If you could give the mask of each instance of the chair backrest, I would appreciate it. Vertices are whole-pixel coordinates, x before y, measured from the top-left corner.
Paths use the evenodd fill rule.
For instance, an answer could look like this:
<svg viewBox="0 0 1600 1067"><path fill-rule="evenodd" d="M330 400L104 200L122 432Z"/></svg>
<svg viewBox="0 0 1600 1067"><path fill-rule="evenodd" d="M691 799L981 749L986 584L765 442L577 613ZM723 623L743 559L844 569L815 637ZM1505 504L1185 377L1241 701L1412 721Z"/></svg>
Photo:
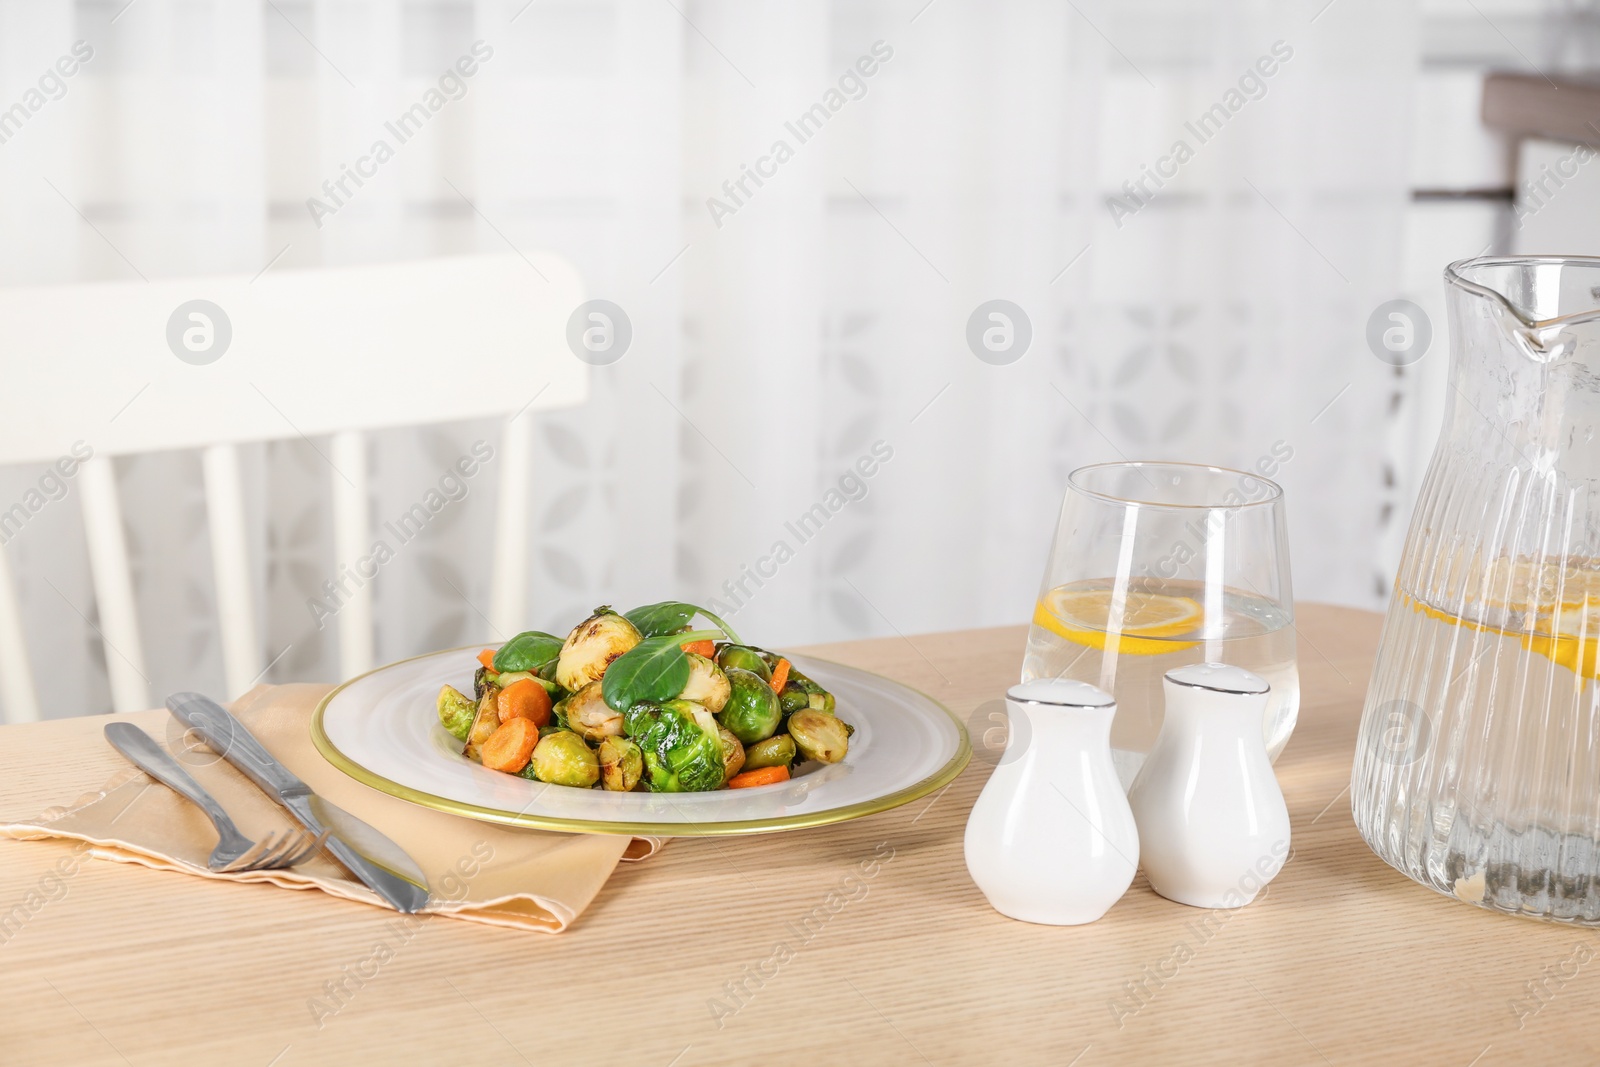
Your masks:
<svg viewBox="0 0 1600 1067"><path fill-rule="evenodd" d="M237 443L329 435L319 450L330 466L336 559L355 561L371 548L364 430L509 414L498 459L500 483L518 491L498 493L490 623L514 633L525 616L528 559L525 544L533 411L576 405L588 397L588 369L566 346L567 321L584 296L573 266L552 254L448 257L350 268L268 271L259 275L0 289L0 334L12 352L0 398L0 464L69 461L76 464L91 568L114 708L120 712L151 706L113 470L116 455L181 448L202 448L223 660L230 698L259 680L267 665L258 639ZM38 707L10 571L0 549L0 690L11 722L37 719ZM347 678L373 666L371 584L346 601L337 615L341 669ZM0 513L0 540L10 537L29 514L16 508Z"/></svg>

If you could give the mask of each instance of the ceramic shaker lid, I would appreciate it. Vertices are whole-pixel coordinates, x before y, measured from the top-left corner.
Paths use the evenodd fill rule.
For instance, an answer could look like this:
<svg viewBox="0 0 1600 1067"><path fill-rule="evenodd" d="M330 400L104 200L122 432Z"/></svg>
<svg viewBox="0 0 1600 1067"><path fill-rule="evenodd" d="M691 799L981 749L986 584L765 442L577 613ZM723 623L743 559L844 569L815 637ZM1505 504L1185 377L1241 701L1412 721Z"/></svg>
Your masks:
<svg viewBox="0 0 1600 1067"><path fill-rule="evenodd" d="M1239 667L1218 663L1199 663L1173 669L1166 673L1165 679L1176 684L1226 693L1241 694L1262 694L1270 691L1270 685L1256 674Z"/></svg>
<svg viewBox="0 0 1600 1067"><path fill-rule="evenodd" d="M1061 678L1042 678L1013 686L1007 693L1008 698L1019 701L1062 706L1091 707L1106 707L1115 703L1114 698L1102 689L1084 682Z"/></svg>

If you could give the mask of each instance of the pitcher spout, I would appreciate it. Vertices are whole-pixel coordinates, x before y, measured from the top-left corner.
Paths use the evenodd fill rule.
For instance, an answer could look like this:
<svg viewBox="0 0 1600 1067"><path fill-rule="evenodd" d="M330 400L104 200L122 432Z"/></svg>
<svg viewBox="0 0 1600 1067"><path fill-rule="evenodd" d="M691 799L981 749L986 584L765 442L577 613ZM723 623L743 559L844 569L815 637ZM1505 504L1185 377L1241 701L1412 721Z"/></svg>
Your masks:
<svg viewBox="0 0 1600 1067"><path fill-rule="evenodd" d="M1600 257L1490 257L1456 261L1446 268L1445 277L1454 302L1459 297L1462 302L1480 305L1479 314L1485 316L1509 343L1513 351L1536 363L1547 364L1567 359L1600 342Z"/></svg>

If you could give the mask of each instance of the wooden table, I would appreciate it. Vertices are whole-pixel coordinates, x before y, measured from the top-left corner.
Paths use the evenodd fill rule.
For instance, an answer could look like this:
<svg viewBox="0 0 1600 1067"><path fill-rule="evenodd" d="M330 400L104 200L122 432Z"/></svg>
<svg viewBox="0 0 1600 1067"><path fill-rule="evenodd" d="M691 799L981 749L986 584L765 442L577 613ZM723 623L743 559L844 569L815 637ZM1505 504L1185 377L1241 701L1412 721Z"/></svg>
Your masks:
<svg viewBox="0 0 1600 1067"><path fill-rule="evenodd" d="M1292 813L1295 852L1284 872L1252 907L1225 914L1186 908L1155 896L1141 878L1103 920L1084 928L1046 928L1009 921L991 911L964 871L961 831L992 763L980 757L942 796L851 824L749 839L676 841L651 861L622 868L569 933L551 938L433 918L320 1029L307 1003L346 968L366 959L395 916L313 894L212 882L91 861L0 952L0 1062L23 1064L514 1064L959 1063L1422 1063L1480 1067L1512 1063L1600 1064L1600 933L1493 915L1431 894L1378 861L1353 829L1346 794L1354 733L1379 628L1375 614L1309 605L1299 617L1303 701L1298 729L1276 767ZM964 719L1003 692L1022 656L1022 628L836 644L815 651L905 680L941 698ZM0 810L27 813L66 799L52 792L47 725L0 729ZM0 841L0 912L36 888L67 846Z"/></svg>

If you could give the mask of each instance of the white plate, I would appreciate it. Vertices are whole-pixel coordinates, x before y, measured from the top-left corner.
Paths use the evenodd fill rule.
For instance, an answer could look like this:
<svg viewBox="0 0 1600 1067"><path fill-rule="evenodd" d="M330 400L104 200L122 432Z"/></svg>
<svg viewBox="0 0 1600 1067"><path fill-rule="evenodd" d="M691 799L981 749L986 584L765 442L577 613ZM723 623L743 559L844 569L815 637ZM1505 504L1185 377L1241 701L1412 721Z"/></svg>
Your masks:
<svg viewBox="0 0 1600 1067"><path fill-rule="evenodd" d="M790 657L798 668L836 696L836 714L855 727L846 758L836 765L805 764L790 782L747 789L697 793L622 793L548 785L487 769L459 755L460 744L441 727L435 709L437 693L446 682L467 691L477 665L476 646L428 655L386 666L343 684L321 702L313 719L313 740L332 764L367 785L426 807L484 820L546 830L662 836L726 835L811 827L889 810L940 789L958 775L971 757L966 729L947 709L926 695L875 674L807 656Z"/></svg>

